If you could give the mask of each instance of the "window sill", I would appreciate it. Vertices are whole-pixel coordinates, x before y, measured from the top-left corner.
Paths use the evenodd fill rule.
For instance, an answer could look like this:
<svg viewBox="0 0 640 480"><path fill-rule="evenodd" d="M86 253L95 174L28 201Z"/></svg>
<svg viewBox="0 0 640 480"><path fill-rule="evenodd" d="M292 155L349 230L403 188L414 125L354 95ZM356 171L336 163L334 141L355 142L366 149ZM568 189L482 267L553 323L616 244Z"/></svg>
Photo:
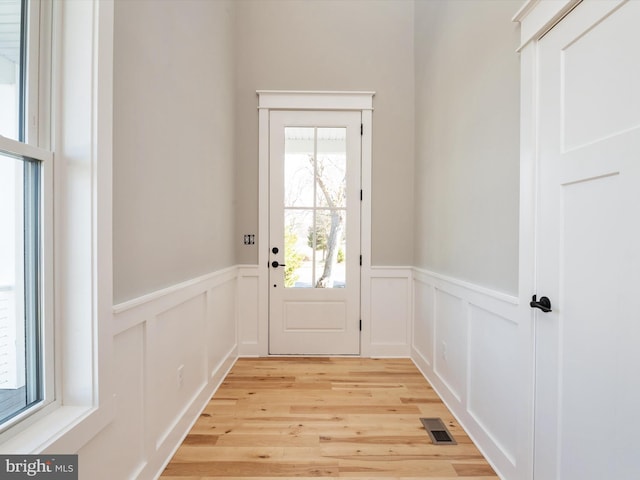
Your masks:
<svg viewBox="0 0 640 480"><path fill-rule="evenodd" d="M63 406L56 409L17 434L0 444L0 454L36 454L46 452L61 454L72 454L76 452L111 422L115 416L115 396L103 405L99 407L73 406Z"/></svg>

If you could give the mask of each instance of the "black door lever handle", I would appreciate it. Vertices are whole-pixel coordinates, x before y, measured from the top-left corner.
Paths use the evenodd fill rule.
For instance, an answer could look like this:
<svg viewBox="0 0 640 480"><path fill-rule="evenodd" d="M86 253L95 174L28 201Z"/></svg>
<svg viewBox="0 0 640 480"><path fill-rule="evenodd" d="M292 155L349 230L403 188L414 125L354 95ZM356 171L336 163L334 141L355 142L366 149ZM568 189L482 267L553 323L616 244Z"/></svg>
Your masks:
<svg viewBox="0 0 640 480"><path fill-rule="evenodd" d="M282 264L277 261L273 261L271 264L272 267L275 268L279 267L280 266L285 266L285 264Z"/></svg>
<svg viewBox="0 0 640 480"><path fill-rule="evenodd" d="M541 310L546 313L550 312L552 311L551 307L551 303L548 297L542 296L538 302L537 300L537 296L533 294L532 300L530 303L530 307L533 308L537 308Z"/></svg>

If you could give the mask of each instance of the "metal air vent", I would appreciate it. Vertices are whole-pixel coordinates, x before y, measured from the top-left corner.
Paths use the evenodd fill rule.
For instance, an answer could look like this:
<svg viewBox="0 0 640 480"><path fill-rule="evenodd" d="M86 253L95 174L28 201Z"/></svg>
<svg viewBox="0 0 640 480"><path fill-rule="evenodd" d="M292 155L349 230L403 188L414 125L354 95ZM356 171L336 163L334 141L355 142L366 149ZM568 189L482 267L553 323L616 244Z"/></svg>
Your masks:
<svg viewBox="0 0 640 480"><path fill-rule="evenodd" d="M452 436L440 418L420 418L420 419L431 439L433 444L442 445L457 445L457 443Z"/></svg>

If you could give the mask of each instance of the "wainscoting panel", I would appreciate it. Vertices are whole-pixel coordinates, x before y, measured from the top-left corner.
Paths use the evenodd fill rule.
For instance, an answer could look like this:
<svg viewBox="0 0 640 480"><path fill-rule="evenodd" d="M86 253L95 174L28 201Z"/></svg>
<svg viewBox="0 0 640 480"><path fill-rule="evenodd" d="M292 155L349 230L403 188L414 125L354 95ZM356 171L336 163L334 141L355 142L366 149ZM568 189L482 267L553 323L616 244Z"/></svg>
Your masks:
<svg viewBox="0 0 640 480"><path fill-rule="evenodd" d="M266 355L268 350L267 336L268 326L267 312L259 313L260 283L259 266L244 265L239 267L237 301L238 313L237 317L238 329L238 352L240 356L255 356ZM264 306L269 307L266 301ZM266 292L261 296L267 296Z"/></svg>
<svg viewBox="0 0 640 480"><path fill-rule="evenodd" d="M237 358L236 336L238 267L233 267L194 279L119 305L114 306L114 381L117 409L116 418L79 452L85 464L100 464L102 453L117 450L118 465L109 467L109 478L153 479L157 478Z"/></svg>
<svg viewBox="0 0 640 480"><path fill-rule="evenodd" d="M434 362L434 347L435 339L433 334L435 330L435 287L426 283L419 278L414 278L413 287L414 309L413 322L413 341L414 349L422 353L423 359L430 368L433 368Z"/></svg>
<svg viewBox="0 0 640 480"><path fill-rule="evenodd" d="M468 411L491 437L510 460L515 464L515 446L517 442L517 416L518 399L516 395L518 364L514 360L517 356L517 324L511 320L470 304L469 344Z"/></svg>
<svg viewBox="0 0 640 480"><path fill-rule="evenodd" d="M212 348L208 348L207 380L211 380L220 369L228 354L229 346L237 343L236 338L237 334L236 321L236 302L237 280L234 278L226 281L209 290L207 296L208 302L207 315L205 328L207 333L207 344Z"/></svg>
<svg viewBox="0 0 640 480"><path fill-rule="evenodd" d="M90 472L89 476L98 480L110 478L137 478L137 475L146 464L145 425L144 399L145 395L145 374L144 370L145 360L145 323L140 323L114 336L113 342L114 396L116 406L115 419L110 423L96 436L79 450L79 471ZM108 458L117 458L118 462L111 462L108 466L104 464L105 452L108 452ZM95 470L102 473L96 475Z"/></svg>
<svg viewBox="0 0 640 480"><path fill-rule="evenodd" d="M147 391L154 393L147 400L148 424L152 426L157 448L164 442L183 412L207 381L205 344L202 340L202 334L205 328L205 309L207 301L207 293L205 292L159 315L148 323L147 347L148 357L148 375Z"/></svg>
<svg viewBox="0 0 640 480"><path fill-rule="evenodd" d="M434 362L435 372L447 386L458 402L462 401L466 393L466 387L465 383L467 362L467 346L468 322L467 305L462 298L436 289L435 302L435 330L434 334L435 344L435 355Z"/></svg>
<svg viewBox="0 0 640 480"><path fill-rule="evenodd" d="M409 356L410 350L412 289L411 288L411 269L399 267L371 267L368 281L363 282L362 303L362 318L363 322L362 341L362 355L367 356Z"/></svg>
<svg viewBox="0 0 640 480"><path fill-rule="evenodd" d="M518 374L522 364L519 353L520 331L518 298L419 269L413 269L413 318L412 359L500 475L504 478L518 478L517 467L520 417L525 414Z"/></svg>

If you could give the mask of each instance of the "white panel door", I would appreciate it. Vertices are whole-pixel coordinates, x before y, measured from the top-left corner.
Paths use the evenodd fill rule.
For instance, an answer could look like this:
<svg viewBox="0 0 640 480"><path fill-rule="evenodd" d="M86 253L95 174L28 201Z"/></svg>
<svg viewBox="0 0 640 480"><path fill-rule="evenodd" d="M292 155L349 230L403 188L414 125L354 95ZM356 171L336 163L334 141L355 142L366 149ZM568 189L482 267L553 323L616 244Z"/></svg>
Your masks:
<svg viewBox="0 0 640 480"><path fill-rule="evenodd" d="M549 296L552 312L536 311L535 479L543 480L628 480L640 478L640 312L640 27L640 1L584 1L539 42L539 171L536 284L538 296Z"/></svg>
<svg viewBox="0 0 640 480"><path fill-rule="evenodd" d="M360 354L360 223L361 113L350 111L271 111L269 122L270 153L269 286L269 354Z"/></svg>

